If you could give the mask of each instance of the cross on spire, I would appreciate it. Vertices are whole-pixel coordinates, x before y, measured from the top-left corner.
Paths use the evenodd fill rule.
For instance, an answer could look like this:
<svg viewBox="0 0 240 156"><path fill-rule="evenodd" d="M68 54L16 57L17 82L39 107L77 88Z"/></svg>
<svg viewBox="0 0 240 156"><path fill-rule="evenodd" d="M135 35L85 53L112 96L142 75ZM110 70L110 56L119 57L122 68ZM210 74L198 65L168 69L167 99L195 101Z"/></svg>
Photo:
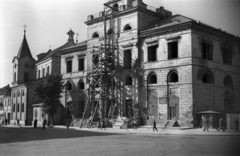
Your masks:
<svg viewBox="0 0 240 156"><path fill-rule="evenodd" d="M26 28L27 27L25 23L23 27L24 27L24 36L25 38Z"/></svg>

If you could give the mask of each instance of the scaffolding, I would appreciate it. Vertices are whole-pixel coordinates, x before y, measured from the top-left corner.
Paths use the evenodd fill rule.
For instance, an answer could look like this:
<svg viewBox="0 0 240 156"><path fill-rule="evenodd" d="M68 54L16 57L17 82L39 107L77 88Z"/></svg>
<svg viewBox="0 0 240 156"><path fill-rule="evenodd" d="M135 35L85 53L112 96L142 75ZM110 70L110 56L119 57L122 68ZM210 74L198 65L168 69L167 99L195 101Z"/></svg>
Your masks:
<svg viewBox="0 0 240 156"><path fill-rule="evenodd" d="M91 128L92 123L96 114L98 114L100 122L104 122L106 118L112 118L116 107L115 101L116 103L115 90L115 79L112 73L115 70L116 64L115 50L117 50L114 43L114 35L115 37L114 31L114 27L115 23L114 18L114 14L115 8L111 7L104 3L104 42L99 46L93 46L92 55L92 70L89 76L90 81L88 91L88 97L86 103L86 105L80 125L80 129L82 127L84 119L85 119L87 111L91 108L91 112L90 121L86 127ZM110 16L109 23L109 27L110 27L108 32L106 31L107 25L107 18ZM106 7L111 8L106 11ZM110 15L108 15L109 11Z"/></svg>

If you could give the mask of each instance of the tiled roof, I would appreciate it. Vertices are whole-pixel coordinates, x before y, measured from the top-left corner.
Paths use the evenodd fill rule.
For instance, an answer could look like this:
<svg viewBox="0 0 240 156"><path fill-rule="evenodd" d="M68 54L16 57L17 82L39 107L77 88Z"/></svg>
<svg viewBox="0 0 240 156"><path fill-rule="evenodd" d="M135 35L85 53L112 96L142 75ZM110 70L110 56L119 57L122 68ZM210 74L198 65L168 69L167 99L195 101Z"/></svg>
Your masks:
<svg viewBox="0 0 240 156"><path fill-rule="evenodd" d="M49 50L43 58L37 61L37 63L38 63L47 59L53 56L60 56L59 51L62 49L75 45L76 44L72 41L68 41L68 42L61 46L53 50Z"/></svg>
<svg viewBox="0 0 240 156"><path fill-rule="evenodd" d="M11 92L11 89L9 85L6 86L1 88L0 89L0 95L5 95L10 92Z"/></svg>

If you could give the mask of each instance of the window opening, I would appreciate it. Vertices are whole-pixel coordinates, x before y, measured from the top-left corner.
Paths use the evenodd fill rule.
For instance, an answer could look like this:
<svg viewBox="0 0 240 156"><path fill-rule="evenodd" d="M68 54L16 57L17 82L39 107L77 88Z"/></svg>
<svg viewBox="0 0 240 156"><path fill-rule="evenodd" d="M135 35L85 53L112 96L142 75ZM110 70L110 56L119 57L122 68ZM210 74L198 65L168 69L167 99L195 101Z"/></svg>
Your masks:
<svg viewBox="0 0 240 156"><path fill-rule="evenodd" d="M157 59L157 51L158 45L153 45L155 46L149 46L148 49L148 61L156 61Z"/></svg>
<svg viewBox="0 0 240 156"><path fill-rule="evenodd" d="M79 89L81 89L81 90L85 88L84 83L83 81L79 81Z"/></svg>
<svg viewBox="0 0 240 156"><path fill-rule="evenodd" d="M43 68L42 74L43 72L43 77L45 77L45 68Z"/></svg>
<svg viewBox="0 0 240 156"><path fill-rule="evenodd" d="M67 84L67 90L72 90L72 85L69 81Z"/></svg>
<svg viewBox="0 0 240 156"><path fill-rule="evenodd" d="M231 65L232 63L232 54L231 50L230 50L223 48L223 63Z"/></svg>
<svg viewBox="0 0 240 156"><path fill-rule="evenodd" d="M153 74L149 76L149 84L156 84L157 83L157 79L156 75Z"/></svg>
<svg viewBox="0 0 240 156"><path fill-rule="evenodd" d="M84 58L79 58L79 71L84 71Z"/></svg>
<svg viewBox="0 0 240 156"><path fill-rule="evenodd" d="M204 83L212 84L213 83L212 80L211 76L209 74L205 74L203 77L202 82L203 80L203 84Z"/></svg>
<svg viewBox="0 0 240 156"><path fill-rule="evenodd" d="M67 63L67 73L71 73L72 71L72 60L68 60L66 61Z"/></svg>
<svg viewBox="0 0 240 156"><path fill-rule="evenodd" d="M24 112L24 103L22 103L21 110L22 108L22 112Z"/></svg>
<svg viewBox="0 0 240 156"><path fill-rule="evenodd" d="M95 32L92 37L93 38L98 38L99 36L100 35L96 32Z"/></svg>
<svg viewBox="0 0 240 156"><path fill-rule="evenodd" d="M114 12L118 11L118 4L114 4L113 7L114 8L113 11Z"/></svg>
<svg viewBox="0 0 240 156"><path fill-rule="evenodd" d="M178 82L178 74L176 72L172 72L169 76L169 82Z"/></svg>
<svg viewBox="0 0 240 156"><path fill-rule="evenodd" d="M213 46L212 45L208 43L202 42L202 57L203 59L212 60L212 57L213 53L212 55L213 50Z"/></svg>
<svg viewBox="0 0 240 156"><path fill-rule="evenodd" d="M171 59L178 58L178 42L169 42L168 45L168 59Z"/></svg>
<svg viewBox="0 0 240 156"><path fill-rule="evenodd" d="M131 55L131 50L124 50L124 68L127 69L131 69L131 61L132 55L131 57L132 53Z"/></svg>
<svg viewBox="0 0 240 156"><path fill-rule="evenodd" d="M125 84L125 85L129 86L132 85L132 79L129 75L129 77L126 77Z"/></svg>
<svg viewBox="0 0 240 156"><path fill-rule="evenodd" d="M124 27L123 31L124 30L125 31L130 30L133 28L128 24Z"/></svg>

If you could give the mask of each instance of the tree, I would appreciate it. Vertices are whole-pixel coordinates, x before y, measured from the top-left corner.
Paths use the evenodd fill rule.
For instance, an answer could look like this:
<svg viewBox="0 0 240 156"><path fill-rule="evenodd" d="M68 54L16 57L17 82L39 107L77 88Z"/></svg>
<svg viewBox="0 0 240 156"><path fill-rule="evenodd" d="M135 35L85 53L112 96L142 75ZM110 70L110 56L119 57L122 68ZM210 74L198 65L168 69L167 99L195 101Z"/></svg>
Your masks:
<svg viewBox="0 0 240 156"><path fill-rule="evenodd" d="M43 112L48 114L51 116L52 120L52 124L54 124L54 114L56 113L57 109L60 104L60 99L63 86L61 80L62 82L62 77L58 75L52 74L54 75L50 75L46 78L46 82L44 83L38 83L35 87L35 92L38 98L44 103L43 106Z"/></svg>

